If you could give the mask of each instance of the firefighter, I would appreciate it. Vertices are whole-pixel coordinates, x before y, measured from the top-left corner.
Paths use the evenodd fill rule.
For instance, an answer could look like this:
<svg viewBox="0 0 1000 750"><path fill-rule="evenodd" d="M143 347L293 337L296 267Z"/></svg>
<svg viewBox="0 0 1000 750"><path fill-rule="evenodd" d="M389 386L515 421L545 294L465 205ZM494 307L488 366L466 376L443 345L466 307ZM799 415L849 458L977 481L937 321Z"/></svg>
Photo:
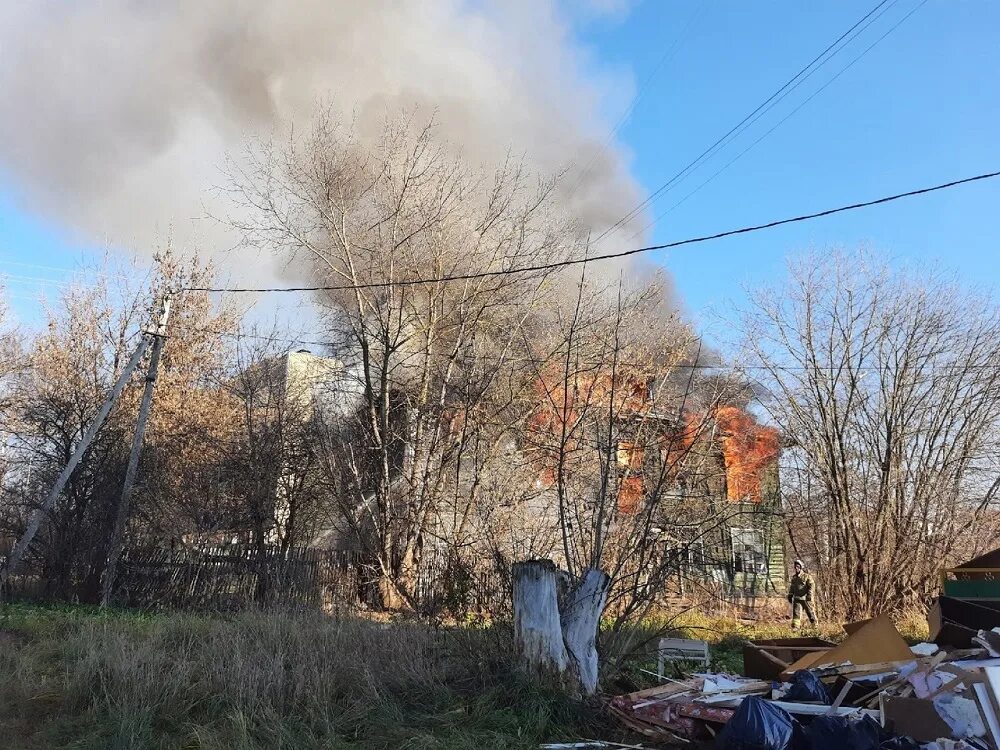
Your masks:
<svg viewBox="0 0 1000 750"><path fill-rule="evenodd" d="M796 630L800 627L802 609L804 609L811 625L815 627L817 622L814 612L815 585L812 576L806 571L802 560L795 560L794 565L795 573L789 581L787 599L792 605L792 629Z"/></svg>

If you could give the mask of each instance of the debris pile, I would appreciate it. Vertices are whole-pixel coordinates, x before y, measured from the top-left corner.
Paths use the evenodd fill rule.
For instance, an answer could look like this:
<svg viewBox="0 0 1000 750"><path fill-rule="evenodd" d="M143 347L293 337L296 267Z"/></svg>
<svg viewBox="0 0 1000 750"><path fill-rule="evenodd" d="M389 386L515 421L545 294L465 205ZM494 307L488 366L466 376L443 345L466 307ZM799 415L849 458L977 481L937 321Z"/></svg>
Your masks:
<svg viewBox="0 0 1000 750"><path fill-rule="evenodd" d="M965 632L969 626L962 625L963 644L939 642L909 647L887 616L844 626L848 637L838 645L816 639L793 639L748 644L745 656L747 676L704 673L611 699L610 710L623 724L651 739L669 743L715 740L720 750L914 750L921 746L931 750L1000 750L1000 612L995 612L989 627Z"/></svg>

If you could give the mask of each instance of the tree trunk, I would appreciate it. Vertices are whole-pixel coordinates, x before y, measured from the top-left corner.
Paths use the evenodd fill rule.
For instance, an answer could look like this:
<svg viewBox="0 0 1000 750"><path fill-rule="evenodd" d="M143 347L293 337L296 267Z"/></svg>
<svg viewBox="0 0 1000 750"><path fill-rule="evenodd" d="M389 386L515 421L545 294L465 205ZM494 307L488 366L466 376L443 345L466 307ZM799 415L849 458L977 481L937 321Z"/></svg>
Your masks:
<svg viewBox="0 0 1000 750"><path fill-rule="evenodd" d="M566 648L574 664L582 693L586 695L596 694L598 682L598 655L596 647L596 639L600 622L600 617L605 605L610 581L609 576L602 571L591 568L585 571L581 580L568 594L564 603L562 615L562 633Z"/></svg>
<svg viewBox="0 0 1000 750"><path fill-rule="evenodd" d="M566 686L585 695L593 695L598 688L598 658L596 640L600 616L604 608L609 584L609 577L601 571L593 569L586 570L581 581L566 595L561 612L558 591L558 569L551 560L534 560L516 563L513 567L513 600L516 652L525 667L533 673L556 678Z"/></svg>
<svg viewBox="0 0 1000 750"><path fill-rule="evenodd" d="M529 671L565 678L569 667L569 657L563 638L558 603L557 568L551 560L533 560L516 563L512 566L513 586L513 605L516 652Z"/></svg>

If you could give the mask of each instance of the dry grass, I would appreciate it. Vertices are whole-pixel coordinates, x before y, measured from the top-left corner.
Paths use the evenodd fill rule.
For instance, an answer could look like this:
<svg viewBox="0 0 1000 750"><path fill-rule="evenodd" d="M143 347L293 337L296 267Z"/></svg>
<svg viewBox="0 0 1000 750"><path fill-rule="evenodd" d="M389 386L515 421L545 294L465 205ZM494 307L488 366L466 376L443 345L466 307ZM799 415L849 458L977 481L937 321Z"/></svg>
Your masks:
<svg viewBox="0 0 1000 750"><path fill-rule="evenodd" d="M618 734L592 707L580 706L555 690L522 678L511 662L511 638L504 628L435 628L410 622L377 622L287 613L246 613L230 617L102 613L84 608L0 607L0 745L7 750L221 750L371 748L449 749L536 748L542 742ZM676 633L710 641L715 669L740 672L742 640L793 635L781 617L754 622L689 613L643 624L650 634L671 626ZM642 658L623 663L607 691L624 691L650 683ZM901 632L913 642L926 638L926 623L917 616L898 622ZM811 633L837 640L844 636L840 624L825 624Z"/></svg>
<svg viewBox="0 0 1000 750"><path fill-rule="evenodd" d="M305 615L250 613L227 618L176 615L137 618L7 609L0 624L19 644L0 653L0 732L14 740L8 748L196 749L317 748L536 748L540 742L599 731L592 715L556 692L524 680L509 663L509 638L502 630L445 630L407 623L382 624L353 619L335 620Z"/></svg>

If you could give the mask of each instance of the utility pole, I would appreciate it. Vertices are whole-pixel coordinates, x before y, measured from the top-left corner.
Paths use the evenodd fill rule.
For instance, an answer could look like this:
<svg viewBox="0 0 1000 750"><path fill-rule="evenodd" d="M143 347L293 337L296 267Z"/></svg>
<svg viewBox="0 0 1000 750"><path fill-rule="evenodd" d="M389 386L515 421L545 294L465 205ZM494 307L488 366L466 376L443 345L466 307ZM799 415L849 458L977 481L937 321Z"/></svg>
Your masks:
<svg viewBox="0 0 1000 750"><path fill-rule="evenodd" d="M0 571L0 590L2 590L22 559L45 517L54 507L65 486L110 412L112 407L152 342L150 337L144 336L113 387L111 392L92 421L87 427L75 450L42 504L32 516L26 528Z"/></svg>
<svg viewBox="0 0 1000 750"><path fill-rule="evenodd" d="M103 580L101 607L107 607L112 596L118 565L122 551L125 529L142 447L146 425L150 411L153 393L158 372L159 361L166 337L166 327L170 309L170 297L166 294L163 299L160 316L155 330L147 330L145 335L153 340L152 349L135 431L121 497L118 506L113 530L109 545L108 557Z"/></svg>

